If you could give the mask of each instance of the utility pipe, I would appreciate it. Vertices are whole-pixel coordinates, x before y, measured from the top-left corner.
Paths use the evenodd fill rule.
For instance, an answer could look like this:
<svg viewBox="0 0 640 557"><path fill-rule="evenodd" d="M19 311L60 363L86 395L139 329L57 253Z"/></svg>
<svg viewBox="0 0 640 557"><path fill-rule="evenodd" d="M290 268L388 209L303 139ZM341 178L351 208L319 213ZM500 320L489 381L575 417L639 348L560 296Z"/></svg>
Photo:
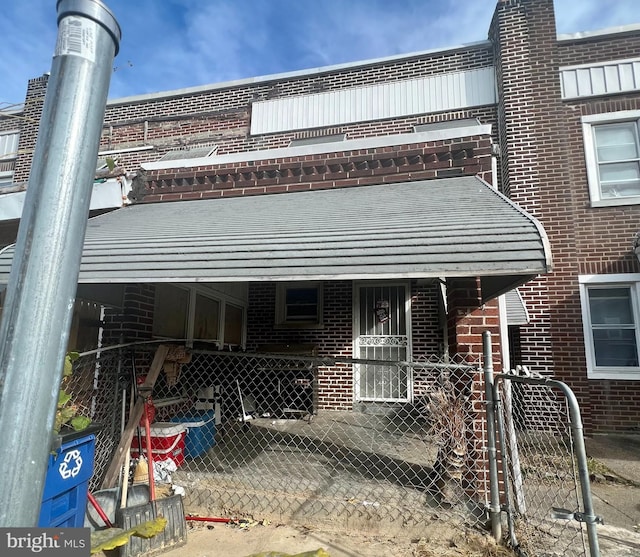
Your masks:
<svg viewBox="0 0 640 557"><path fill-rule="evenodd" d="M0 446L6 456L0 488L0 527L34 527L38 520L48 457L52 444L52 431L64 359L67 346L99 144L113 62L118 50L121 33L119 25L110 10L100 0L58 0L57 5L58 34L32 164L0 329Z"/></svg>
<svg viewBox="0 0 640 557"><path fill-rule="evenodd" d="M501 541L502 535L499 482L496 443L495 413L493 392L494 378L493 359L492 355L491 336L490 331L484 331L483 336L484 374L486 406L487 438L489 469L490 491L490 505L489 510L493 537L497 542Z"/></svg>

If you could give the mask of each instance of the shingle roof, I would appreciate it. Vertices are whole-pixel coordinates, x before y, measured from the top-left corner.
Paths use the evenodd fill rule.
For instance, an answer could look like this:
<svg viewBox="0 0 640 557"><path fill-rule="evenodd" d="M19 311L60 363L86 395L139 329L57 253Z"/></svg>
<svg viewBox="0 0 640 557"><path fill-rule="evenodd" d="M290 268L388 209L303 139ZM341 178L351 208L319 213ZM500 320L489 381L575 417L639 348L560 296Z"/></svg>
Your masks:
<svg viewBox="0 0 640 557"><path fill-rule="evenodd" d="M485 299L550 270L550 253L545 234L538 222L480 179L471 176L424 181L276 194L133 205L90 219L88 224L79 279L81 283L140 282L217 282L242 281L413 278L481 276L486 289ZM0 282L7 280L12 248L0 254Z"/></svg>

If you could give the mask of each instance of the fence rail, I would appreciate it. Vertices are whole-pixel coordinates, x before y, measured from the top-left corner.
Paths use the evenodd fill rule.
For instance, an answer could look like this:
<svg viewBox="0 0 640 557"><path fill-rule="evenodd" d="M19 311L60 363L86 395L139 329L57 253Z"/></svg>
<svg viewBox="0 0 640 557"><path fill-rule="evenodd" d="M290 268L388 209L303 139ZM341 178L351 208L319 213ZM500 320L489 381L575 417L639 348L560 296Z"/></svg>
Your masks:
<svg viewBox="0 0 640 557"><path fill-rule="evenodd" d="M580 410L574 394L566 384L549 378L525 376L513 374L500 374L495 377L494 394L498 423L498 440L501 447L504 492L510 543L522 555L541 557L564 556L585 556L596 557L600 556L596 527L600 519L594 514L592 502Z"/></svg>
<svg viewBox="0 0 640 557"><path fill-rule="evenodd" d="M390 532L411 529L421 534L436 528L492 526L495 536L502 518L507 517L507 542L521 554L529 557L599 555L585 459L580 414L573 393L559 381L504 374L494 375L486 353L484 370L476 363L457 358L446 361L434 358L412 363L358 360L290 354L222 352L177 348L167 362L152 391L156 421L185 429L184 443L160 452L162 481L183 487L187 511L202 515L267 518L279 521ZM146 374L156 348L150 343L89 352L75 362L69 390L92 420L102 426L97 436L95 471L89 488L98 490L111 461L136 393L135 381ZM341 403L340 392L352 395L354 366L361 365L401 368L411 387L409 400ZM479 392L483 374L489 388ZM136 433L133 445L145 446ZM127 474L133 476L135 458Z"/></svg>

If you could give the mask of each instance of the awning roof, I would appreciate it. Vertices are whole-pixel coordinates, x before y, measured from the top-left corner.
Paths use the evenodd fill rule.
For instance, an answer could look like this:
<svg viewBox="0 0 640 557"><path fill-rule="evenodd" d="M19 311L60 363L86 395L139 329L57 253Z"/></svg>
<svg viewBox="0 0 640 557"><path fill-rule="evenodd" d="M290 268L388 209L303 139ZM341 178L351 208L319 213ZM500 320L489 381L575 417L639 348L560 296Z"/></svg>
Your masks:
<svg viewBox="0 0 640 557"><path fill-rule="evenodd" d="M518 289L514 289L505 293L507 324L513 326L525 325L529 323L529 314L525 303Z"/></svg>
<svg viewBox="0 0 640 557"><path fill-rule="evenodd" d="M488 299L550 270L550 253L545 233L538 222L480 179L471 176L423 181L263 195L133 205L90 219L88 224L79 279L79 283L276 281L289 280L373 279L482 276L483 298ZM0 254L0 282L7 282L13 247Z"/></svg>

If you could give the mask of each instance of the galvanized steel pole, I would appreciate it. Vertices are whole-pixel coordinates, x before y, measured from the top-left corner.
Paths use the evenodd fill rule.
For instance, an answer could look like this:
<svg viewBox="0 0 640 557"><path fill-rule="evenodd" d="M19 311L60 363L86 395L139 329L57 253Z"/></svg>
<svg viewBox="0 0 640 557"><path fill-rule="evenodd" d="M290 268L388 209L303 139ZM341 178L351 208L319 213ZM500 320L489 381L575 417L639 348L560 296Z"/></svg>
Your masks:
<svg viewBox="0 0 640 557"><path fill-rule="evenodd" d="M483 336L484 378L485 384L487 435L488 456L490 488L490 504L489 511L492 529L492 534L495 540L499 542L502 537L502 529L498 470L496 440L495 412L493 396L494 374L491 340L491 335L489 331L484 331Z"/></svg>
<svg viewBox="0 0 640 557"><path fill-rule="evenodd" d="M0 487L0 526L35 526L38 520L63 363L67 346L97 156L113 61L118 50L121 33L118 23L108 8L98 0L59 0L57 4L58 35L32 165L0 330L0 444L6 457Z"/></svg>

